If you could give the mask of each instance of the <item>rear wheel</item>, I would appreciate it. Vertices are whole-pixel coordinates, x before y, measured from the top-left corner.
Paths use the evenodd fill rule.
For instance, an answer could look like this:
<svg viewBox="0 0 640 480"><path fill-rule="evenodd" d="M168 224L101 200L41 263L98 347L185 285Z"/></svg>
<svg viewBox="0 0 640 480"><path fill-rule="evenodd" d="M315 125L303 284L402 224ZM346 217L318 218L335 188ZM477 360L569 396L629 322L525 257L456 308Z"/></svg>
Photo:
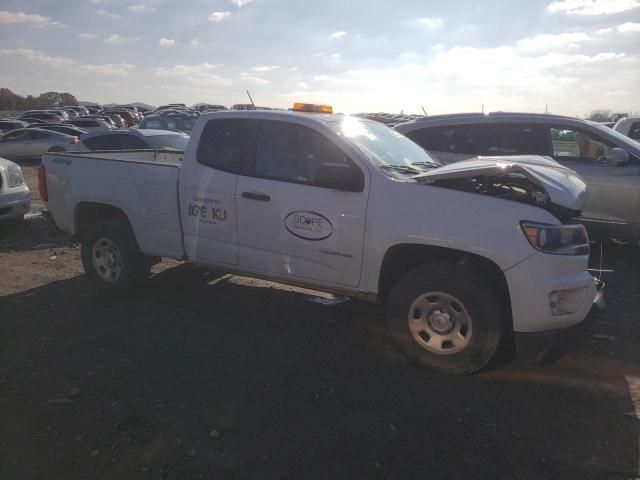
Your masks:
<svg viewBox="0 0 640 480"><path fill-rule="evenodd" d="M101 290L117 292L127 290L150 275L150 263L137 247L134 236L128 224L121 220L113 219L98 222L91 226L83 237L81 250L81 254L83 266L92 283Z"/></svg>
<svg viewBox="0 0 640 480"><path fill-rule="evenodd" d="M471 374L485 367L497 352L503 333L503 321L496 296L483 277L474 271L451 262L436 262L423 265L404 276L393 288L387 301L387 321L395 342L403 354L416 363L443 372L457 374Z"/></svg>

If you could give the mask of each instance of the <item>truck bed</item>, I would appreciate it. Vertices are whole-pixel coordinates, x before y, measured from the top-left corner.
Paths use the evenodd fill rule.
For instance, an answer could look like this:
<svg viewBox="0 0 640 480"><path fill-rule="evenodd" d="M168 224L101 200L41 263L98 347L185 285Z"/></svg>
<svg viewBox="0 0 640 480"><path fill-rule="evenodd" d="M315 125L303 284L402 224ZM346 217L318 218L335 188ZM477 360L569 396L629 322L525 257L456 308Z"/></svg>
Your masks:
<svg viewBox="0 0 640 480"><path fill-rule="evenodd" d="M49 199L48 206L58 227L66 232L77 234L79 213L86 205L95 204L107 205L122 210L130 222L141 250L150 255L180 258L184 255L178 197L178 182L183 152L141 150L131 151L106 151L44 154L42 161L46 171Z"/></svg>
<svg viewBox="0 0 640 480"><path fill-rule="evenodd" d="M80 152L65 152L50 154L59 157L69 157L73 158L78 157L124 162L154 164L168 166L174 166L179 167L183 161L184 152L179 152L148 150L128 150L124 151L102 151Z"/></svg>

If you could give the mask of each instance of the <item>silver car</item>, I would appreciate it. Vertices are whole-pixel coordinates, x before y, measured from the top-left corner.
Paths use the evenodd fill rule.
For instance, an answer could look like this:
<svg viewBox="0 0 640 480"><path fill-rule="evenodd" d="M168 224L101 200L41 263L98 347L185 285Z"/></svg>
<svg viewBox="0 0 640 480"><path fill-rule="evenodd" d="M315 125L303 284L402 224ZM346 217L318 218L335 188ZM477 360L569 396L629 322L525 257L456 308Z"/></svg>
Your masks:
<svg viewBox="0 0 640 480"><path fill-rule="evenodd" d="M13 159L18 159L39 158L44 152L59 152L68 151L73 144L78 143L78 137L47 130L35 128L20 128L4 134L0 136L0 156Z"/></svg>
<svg viewBox="0 0 640 480"><path fill-rule="evenodd" d="M29 210L30 206L30 190L26 185L23 178L21 168L15 163L0 157L0 221L22 218Z"/></svg>
<svg viewBox="0 0 640 480"><path fill-rule="evenodd" d="M165 130L145 129L113 129L107 132L91 132L82 136L79 143L73 146L70 151L76 152L83 151L107 151L130 150L165 150L184 151L189 139L189 135L179 132Z"/></svg>
<svg viewBox="0 0 640 480"><path fill-rule="evenodd" d="M618 132L599 123L556 115L496 112L489 114L461 114L433 116L398 125L394 128L421 146L435 159L448 163L476 156L535 155L548 156L579 173L588 185L589 200L579 218L587 227L592 238L613 238L635 243L640 242L640 143Z"/></svg>

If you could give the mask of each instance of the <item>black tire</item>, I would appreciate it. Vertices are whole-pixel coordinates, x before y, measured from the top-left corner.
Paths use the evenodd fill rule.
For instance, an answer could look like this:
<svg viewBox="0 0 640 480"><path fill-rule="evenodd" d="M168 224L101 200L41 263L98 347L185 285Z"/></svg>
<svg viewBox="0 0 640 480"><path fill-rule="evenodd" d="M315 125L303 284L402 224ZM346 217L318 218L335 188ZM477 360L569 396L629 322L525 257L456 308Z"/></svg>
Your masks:
<svg viewBox="0 0 640 480"><path fill-rule="evenodd" d="M126 221L117 219L111 219L98 222L90 226L82 239L81 252L81 257L84 269L93 285L101 290L111 292L122 292L127 290L149 277L151 264L138 248L133 232ZM116 251L115 257L114 270L119 270L119 274L109 276L109 280L104 279L109 270L106 266L102 266L102 273L93 258L101 256L104 244Z"/></svg>
<svg viewBox="0 0 640 480"><path fill-rule="evenodd" d="M386 302L386 317L393 338L400 351L408 358L418 364L444 373L465 375L477 372L486 366L496 354L504 332L504 322L497 296L484 277L469 268L446 261L441 261L422 265L404 276L393 288ZM439 324L443 332L447 332L446 328L452 328L450 318L456 323L461 304L462 319L472 325L461 331L460 338L465 332L470 337L460 341L457 337L456 342L467 345L462 347L456 346L438 334L433 334L433 343L425 325L432 329L432 324L421 318L432 319L446 309L438 307L431 310L416 308L412 310L412 304L425 294L432 292L439 292L459 300L451 304L454 312L450 309L446 316L435 320L446 319L446 326ZM409 320L410 310L418 326L414 326L414 330L423 329L427 330L416 334L422 341L422 345L409 328ZM426 302L437 302L441 300L436 295L427 297ZM430 348L441 349L437 354L431 351L426 343L431 343ZM444 347L455 349L445 353ZM421 314L422 310L429 313Z"/></svg>

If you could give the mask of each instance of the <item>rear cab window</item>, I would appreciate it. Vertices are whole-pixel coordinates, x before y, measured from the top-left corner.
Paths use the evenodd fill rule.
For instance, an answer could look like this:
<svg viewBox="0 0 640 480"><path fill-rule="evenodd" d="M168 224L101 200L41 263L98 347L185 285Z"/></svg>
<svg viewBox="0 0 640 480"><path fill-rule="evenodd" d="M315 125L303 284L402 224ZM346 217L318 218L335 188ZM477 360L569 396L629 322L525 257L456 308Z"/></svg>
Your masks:
<svg viewBox="0 0 640 480"><path fill-rule="evenodd" d="M196 157L198 163L223 171L231 173L240 173L242 169L244 154L244 146L247 142L247 137L245 133L249 124L246 119L216 119L208 121L201 134Z"/></svg>

